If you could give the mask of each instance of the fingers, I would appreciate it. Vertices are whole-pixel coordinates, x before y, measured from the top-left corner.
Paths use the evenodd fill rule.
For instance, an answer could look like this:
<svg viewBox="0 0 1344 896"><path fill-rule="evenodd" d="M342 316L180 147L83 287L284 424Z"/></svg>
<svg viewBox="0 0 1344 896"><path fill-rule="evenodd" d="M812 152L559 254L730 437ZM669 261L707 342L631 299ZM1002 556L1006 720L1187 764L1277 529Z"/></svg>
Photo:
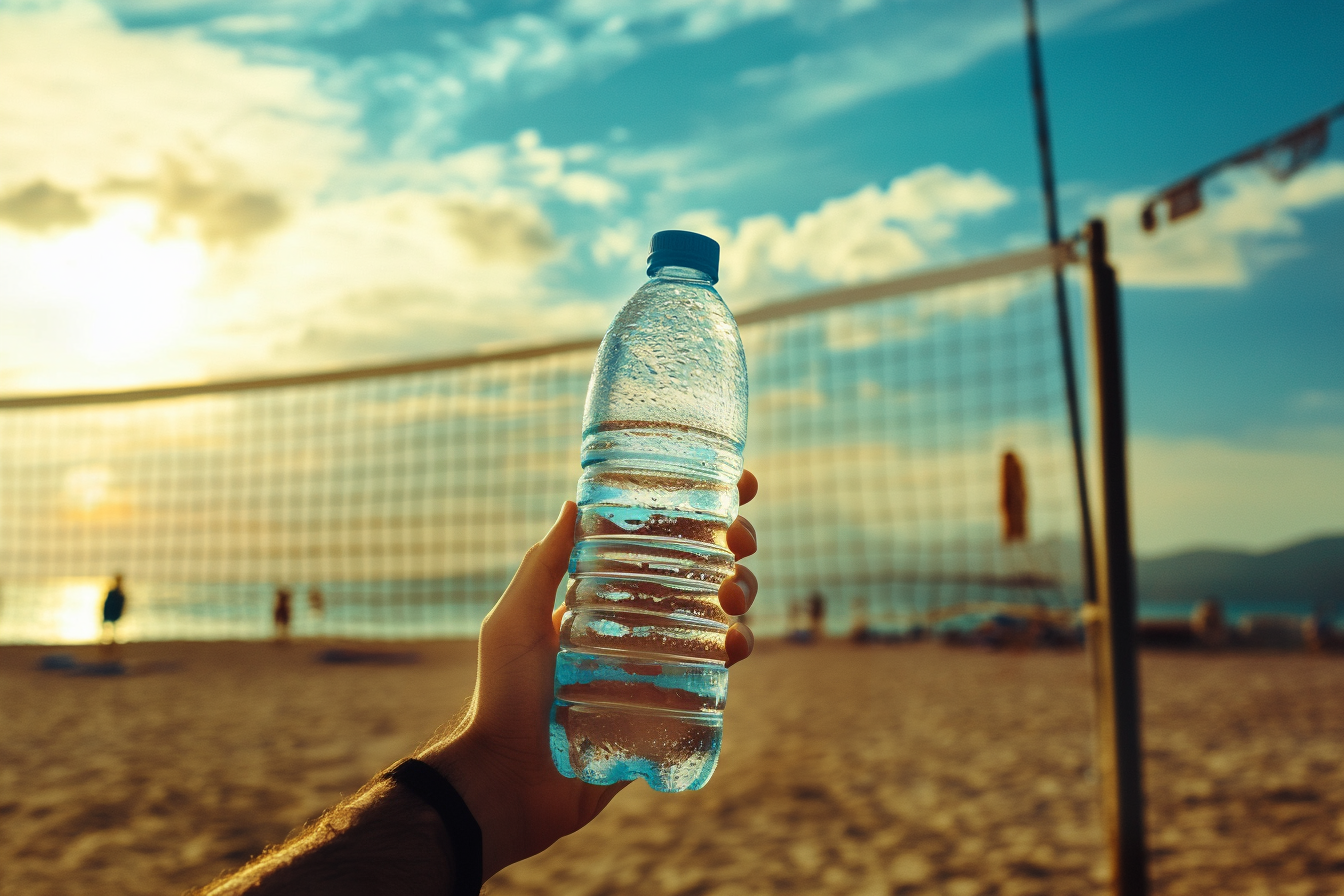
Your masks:
<svg viewBox="0 0 1344 896"><path fill-rule="evenodd" d="M734 574L722 584L719 591L720 603L725 612L731 615L741 615L747 612L752 604L759 589L758 581L750 569L738 564ZM757 552L758 544L756 530L749 520L739 515L727 532L727 544L738 561ZM733 649L739 650L740 656L730 659L730 664L743 658L751 652L752 637L749 629L738 624L729 633L730 657ZM759 488L758 480L750 471L744 470L738 484L740 505L748 503L756 496Z"/></svg>
<svg viewBox="0 0 1344 896"><path fill-rule="evenodd" d="M757 539L754 527L746 518L739 516L730 527L727 533L727 546L733 551L735 558L739 560L754 554L757 549Z"/></svg>
<svg viewBox="0 0 1344 896"><path fill-rule="evenodd" d="M739 498L739 504L745 504L751 501L757 494L759 487L758 480L751 471L744 470L738 484Z"/></svg>
<svg viewBox="0 0 1344 896"><path fill-rule="evenodd" d="M500 601L501 609L520 604L527 613L549 611L553 606L557 589L568 568L569 557L572 550L576 511L574 502L566 501L552 527L543 539L527 551L520 566Z"/></svg>
<svg viewBox="0 0 1344 896"><path fill-rule="evenodd" d="M719 588L720 605L726 614L738 616L745 614L750 608L759 589L758 582L753 572L745 566L738 565L734 574L726 579Z"/></svg>
<svg viewBox="0 0 1344 896"><path fill-rule="evenodd" d="M751 653L754 647L754 636L749 628L743 623L735 623L728 631L725 645L728 658L726 665L731 666L747 658Z"/></svg>

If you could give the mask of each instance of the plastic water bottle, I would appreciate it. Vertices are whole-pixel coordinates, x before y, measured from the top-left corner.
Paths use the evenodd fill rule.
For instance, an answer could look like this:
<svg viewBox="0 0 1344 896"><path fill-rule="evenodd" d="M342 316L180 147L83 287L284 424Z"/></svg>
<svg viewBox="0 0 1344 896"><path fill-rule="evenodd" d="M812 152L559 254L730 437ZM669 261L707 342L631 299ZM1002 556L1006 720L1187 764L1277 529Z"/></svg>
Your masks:
<svg viewBox="0 0 1344 896"><path fill-rule="evenodd" d="M716 290L719 245L708 237L684 231L662 231L652 238L647 281L617 314L600 345L584 411L575 549L571 557L550 727L552 759L563 774L600 785L643 777L659 791L694 790L705 785L717 764L728 681L725 640L732 619L718 605L717 588L736 568L726 533L736 517L746 431L748 386L744 353L735 320Z"/></svg>

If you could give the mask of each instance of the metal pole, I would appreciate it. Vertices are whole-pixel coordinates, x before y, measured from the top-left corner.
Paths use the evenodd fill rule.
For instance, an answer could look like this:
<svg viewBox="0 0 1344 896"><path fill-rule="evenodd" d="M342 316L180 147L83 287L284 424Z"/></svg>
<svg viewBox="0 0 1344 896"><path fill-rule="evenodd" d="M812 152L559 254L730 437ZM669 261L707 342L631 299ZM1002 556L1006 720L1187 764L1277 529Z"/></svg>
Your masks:
<svg viewBox="0 0 1344 896"><path fill-rule="evenodd" d="M1079 505L1084 600L1090 605L1096 601L1096 568L1093 531L1083 445L1071 328L1062 267L1057 264L1053 272L1057 324L1060 340L1065 390L1073 452L1074 468ZM1060 241L1054 171L1042 66L1034 5L1034 0L1024 0L1027 50L1048 238L1051 245L1058 245Z"/></svg>
<svg viewBox="0 0 1344 896"><path fill-rule="evenodd" d="M1090 333L1095 367L1095 400L1100 460L1102 510L1102 536L1097 553L1097 602L1086 615L1094 672L1097 709L1098 756L1104 814L1109 836L1113 889L1118 896L1146 896L1148 890L1136 638L1136 596L1127 475L1125 403L1117 275L1107 260L1105 224L1094 218L1086 228L1091 289Z"/></svg>

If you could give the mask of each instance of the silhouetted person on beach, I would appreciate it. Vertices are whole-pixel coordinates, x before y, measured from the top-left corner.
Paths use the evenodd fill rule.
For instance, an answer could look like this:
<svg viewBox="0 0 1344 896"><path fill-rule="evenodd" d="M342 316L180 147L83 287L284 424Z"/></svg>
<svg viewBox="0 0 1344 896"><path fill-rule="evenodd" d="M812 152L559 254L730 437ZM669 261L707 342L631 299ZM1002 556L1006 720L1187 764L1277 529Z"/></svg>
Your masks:
<svg viewBox="0 0 1344 896"><path fill-rule="evenodd" d="M379 776L277 848L267 850L241 869L196 892L205 896L273 896L300 893L346 896L377 893L404 896L475 896L482 882L507 866L538 853L591 821L628 782L600 787L562 776L552 764L548 729L563 607L553 610L556 591L567 571L578 511L568 500L545 538L528 551L507 589L480 626L475 693L462 717L397 767ZM757 594L757 579L741 565L719 588L720 607L727 615L745 614ZM756 538L750 523L739 517L728 530L728 546L738 560L756 552ZM736 622L727 632L725 646L730 666L752 652L753 638L748 628ZM741 504L750 501L758 489L754 475L745 472L738 484Z"/></svg>
<svg viewBox="0 0 1344 896"><path fill-rule="evenodd" d="M807 601L803 599L789 601L787 609L786 628L786 638L793 643L807 644L812 642L813 636L807 620Z"/></svg>
<svg viewBox="0 0 1344 896"><path fill-rule="evenodd" d="M824 624L826 609L826 599L820 591L814 591L807 600L807 609L811 635L813 640L819 641L824 636Z"/></svg>
<svg viewBox="0 0 1344 896"><path fill-rule="evenodd" d="M1318 604L1313 609L1312 615L1303 621L1303 632L1304 644L1308 650L1317 651L1328 649L1334 646L1335 636L1331 608Z"/></svg>
<svg viewBox="0 0 1344 896"><path fill-rule="evenodd" d="M1221 601L1217 596L1210 596L1197 604L1192 611L1190 623L1192 632L1201 644L1210 647L1220 647L1226 643L1228 636L1228 629Z"/></svg>
<svg viewBox="0 0 1344 896"><path fill-rule="evenodd" d="M106 594L102 608L102 639L105 643L116 644L116 624L124 614L126 606L126 596L123 589L123 576L119 573L114 576L113 586Z"/></svg>
<svg viewBox="0 0 1344 896"><path fill-rule="evenodd" d="M280 642L289 641L289 629L292 611L292 593L287 586L281 585L276 590L273 614L274 618L276 640Z"/></svg>
<svg viewBox="0 0 1344 896"><path fill-rule="evenodd" d="M865 598L860 597L853 600L851 605L852 611L850 634L850 639L853 643L862 644L872 640L873 633L870 627L868 615L868 604Z"/></svg>
<svg viewBox="0 0 1344 896"><path fill-rule="evenodd" d="M1028 500L1024 467L1015 452L1007 451L1002 455L1000 482L1000 508L1002 520L1002 538L1005 543L1025 541L1027 537L1027 508Z"/></svg>
<svg viewBox="0 0 1344 896"><path fill-rule="evenodd" d="M307 599L310 611L319 618L324 612L324 597L323 593L318 586L314 585L308 589Z"/></svg>

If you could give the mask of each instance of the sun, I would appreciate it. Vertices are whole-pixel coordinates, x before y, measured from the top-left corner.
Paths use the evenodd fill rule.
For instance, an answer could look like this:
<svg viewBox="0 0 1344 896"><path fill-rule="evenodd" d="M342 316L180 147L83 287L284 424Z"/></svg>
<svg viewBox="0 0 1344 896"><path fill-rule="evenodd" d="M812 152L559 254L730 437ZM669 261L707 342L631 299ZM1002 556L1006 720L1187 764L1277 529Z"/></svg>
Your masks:
<svg viewBox="0 0 1344 896"><path fill-rule="evenodd" d="M103 584L101 580L87 579L64 579L57 585L59 596L48 622L49 630L43 635L59 644L84 643L97 640L101 633L99 610L103 594Z"/></svg>
<svg viewBox="0 0 1344 896"><path fill-rule="evenodd" d="M42 290L67 320L70 349L91 366L150 360L172 346L190 326L190 299L204 277L207 259L203 246L193 239L159 234L156 209L151 202L123 201L110 206L89 226L40 243L36 248L36 274Z"/></svg>

